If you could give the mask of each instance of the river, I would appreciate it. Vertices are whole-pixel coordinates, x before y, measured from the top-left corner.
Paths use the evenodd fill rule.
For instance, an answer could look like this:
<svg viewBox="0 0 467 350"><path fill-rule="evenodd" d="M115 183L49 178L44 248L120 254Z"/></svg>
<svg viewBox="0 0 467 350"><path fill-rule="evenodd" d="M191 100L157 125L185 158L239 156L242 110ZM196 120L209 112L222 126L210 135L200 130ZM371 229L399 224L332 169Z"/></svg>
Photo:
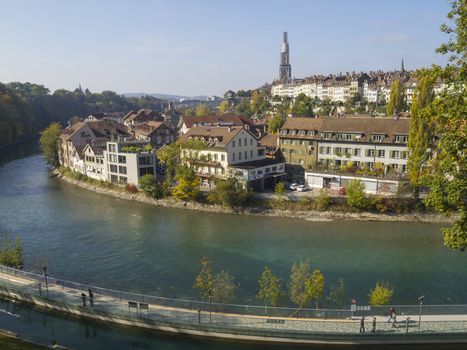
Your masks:
<svg viewBox="0 0 467 350"><path fill-rule="evenodd" d="M35 144L31 142L0 150L0 231L7 230L12 237L22 236L24 246L25 268L29 270L37 267L37 259L48 260L49 274L60 278L104 287L171 297L197 298L197 293L192 286L200 266L198 261L205 256L211 260L215 271L226 270L233 274L238 285L237 303L259 303L255 298L259 276L266 265L279 275L285 285L293 262L308 259L312 268L318 268L325 274L327 289L341 277L345 282L347 299L356 298L364 305L369 290L378 281L389 282L394 288L394 303L415 304L419 295L426 295L425 302L429 304L452 303L467 303L466 254L444 248L440 232L441 224L419 223L341 221L337 222L311 222L295 219L216 214L179 209L163 208L108 197L78 188L51 176Z"/></svg>

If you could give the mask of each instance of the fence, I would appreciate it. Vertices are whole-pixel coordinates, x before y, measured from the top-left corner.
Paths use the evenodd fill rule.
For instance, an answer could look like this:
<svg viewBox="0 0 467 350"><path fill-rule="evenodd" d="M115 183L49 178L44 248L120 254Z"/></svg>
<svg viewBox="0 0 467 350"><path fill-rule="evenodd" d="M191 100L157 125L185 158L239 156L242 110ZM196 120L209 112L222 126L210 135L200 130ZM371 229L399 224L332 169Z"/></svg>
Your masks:
<svg viewBox="0 0 467 350"><path fill-rule="evenodd" d="M68 281L47 276L47 284L54 285L63 288L69 288L86 292L90 289L97 296L105 296L118 299L122 301L137 301L135 302L157 305L168 308L178 308L190 310L197 310L233 314L257 316L291 317L329 319L346 319L354 316L389 315L389 306L374 306L369 309L363 309L357 308L357 311L353 312L349 309L317 309L305 308L301 309L282 307L269 307L254 305L247 305L214 303L192 300L170 298L126 292L73 282ZM399 315L417 315L421 312L422 315L467 315L467 305L423 305L420 309L420 305L392 305L396 310ZM0 272L14 276L18 276L45 284L45 276L0 265Z"/></svg>

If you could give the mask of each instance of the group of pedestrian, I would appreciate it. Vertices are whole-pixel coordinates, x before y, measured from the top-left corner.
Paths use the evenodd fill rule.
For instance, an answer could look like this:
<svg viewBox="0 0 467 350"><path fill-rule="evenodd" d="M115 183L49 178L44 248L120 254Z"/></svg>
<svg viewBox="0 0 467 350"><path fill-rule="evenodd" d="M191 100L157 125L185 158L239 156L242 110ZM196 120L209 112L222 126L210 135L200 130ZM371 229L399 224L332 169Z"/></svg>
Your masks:
<svg viewBox="0 0 467 350"><path fill-rule="evenodd" d="M395 310L392 306L389 311L389 317L387 322L390 323L392 322L392 327L395 328L397 327L397 315Z"/></svg>
<svg viewBox="0 0 467 350"><path fill-rule="evenodd" d="M395 328L397 327L397 315L395 310L392 306L389 311L389 317L387 323L392 323L392 327ZM363 316L360 320L360 328L359 332L362 334L365 333L365 317ZM374 317L373 316L371 333L375 333L376 331L376 317ZM407 324L408 325L409 319L408 317L407 320ZM407 330L408 328L409 327L407 325Z"/></svg>
<svg viewBox="0 0 467 350"><path fill-rule="evenodd" d="M89 298L89 302L90 306L94 306L94 295L90 288L89 290L88 288ZM81 294L83 306L86 306L86 302L87 296L83 291Z"/></svg>
<svg viewBox="0 0 467 350"><path fill-rule="evenodd" d="M360 321L360 333L365 333L365 317L363 316ZM372 324L371 334L376 332L376 317L373 317Z"/></svg>

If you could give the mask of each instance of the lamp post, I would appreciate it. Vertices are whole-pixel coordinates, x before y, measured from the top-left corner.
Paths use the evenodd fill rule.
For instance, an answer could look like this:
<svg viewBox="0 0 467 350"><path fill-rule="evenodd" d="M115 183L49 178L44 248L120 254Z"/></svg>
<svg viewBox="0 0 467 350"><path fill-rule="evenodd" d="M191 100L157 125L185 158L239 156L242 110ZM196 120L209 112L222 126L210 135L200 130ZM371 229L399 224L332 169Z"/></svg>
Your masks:
<svg viewBox="0 0 467 350"><path fill-rule="evenodd" d="M425 295L423 295L418 298L420 304L418 305L420 305L419 312L419 321L418 326L420 332L421 318L422 312L422 308L423 302Z"/></svg>
<svg viewBox="0 0 467 350"><path fill-rule="evenodd" d="M209 312L210 320L210 324L212 324L212 318L211 309L212 293L211 289L208 290L209 304Z"/></svg>
<svg viewBox="0 0 467 350"><path fill-rule="evenodd" d="M47 272L47 268L45 265L43 268L45 282L46 288L47 299L49 296L48 291L48 287Z"/></svg>

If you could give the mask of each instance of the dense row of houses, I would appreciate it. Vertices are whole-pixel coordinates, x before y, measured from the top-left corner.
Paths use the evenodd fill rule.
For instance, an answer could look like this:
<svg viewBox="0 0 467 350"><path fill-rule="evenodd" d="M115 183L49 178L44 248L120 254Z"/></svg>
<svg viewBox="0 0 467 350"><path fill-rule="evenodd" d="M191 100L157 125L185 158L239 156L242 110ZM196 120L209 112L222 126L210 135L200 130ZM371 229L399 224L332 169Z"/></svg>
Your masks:
<svg viewBox="0 0 467 350"><path fill-rule="evenodd" d="M216 180L233 177L257 190L272 189L278 181L292 180L307 183L310 187L319 188L325 187L338 189L345 186L350 179L359 178L366 184L368 193L394 193L407 176L407 147L410 118L375 117L368 115L349 115L337 117L297 118L288 118L277 134L268 134L264 124L258 124L246 117L235 115L223 115L203 117L180 117L177 127L166 121L159 114L144 110L127 113L121 124L108 119L81 121L63 130L60 139L60 164L95 179L120 184L138 185L140 176L151 174L158 178L158 166L155 151L180 139L182 147L180 158L192 167L206 189L212 189Z"/></svg>

